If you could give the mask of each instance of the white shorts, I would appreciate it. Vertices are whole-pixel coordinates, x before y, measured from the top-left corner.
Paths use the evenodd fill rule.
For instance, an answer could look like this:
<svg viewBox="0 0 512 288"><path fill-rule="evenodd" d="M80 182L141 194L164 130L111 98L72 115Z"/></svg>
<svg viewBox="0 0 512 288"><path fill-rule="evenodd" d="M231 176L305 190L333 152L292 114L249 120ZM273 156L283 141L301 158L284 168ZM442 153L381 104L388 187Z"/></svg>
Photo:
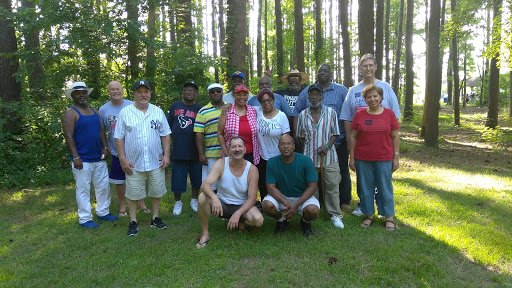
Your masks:
<svg viewBox="0 0 512 288"><path fill-rule="evenodd" d="M212 158L207 158L208 164L209 165L202 165L202 182L204 181L212 169L214 165L214 163L221 157L210 157ZM213 190L217 190L217 182L214 182L212 186Z"/></svg>
<svg viewBox="0 0 512 288"><path fill-rule="evenodd" d="M297 208L298 213L302 215L303 214L302 212L305 207L309 205L314 205L320 208L320 204L318 200L313 196L312 196L308 199L301 205ZM284 204L280 203L274 198L270 195L268 195L262 200L265 201L269 201L276 207L277 211L285 210L284 209ZM290 203L294 203L300 198L298 197L287 197L283 195Z"/></svg>
<svg viewBox="0 0 512 288"><path fill-rule="evenodd" d="M167 193L165 182L165 169L159 168L150 171L140 172L132 169L133 173L132 175L126 174L126 188L125 197L131 200L138 200L146 198L146 178L148 183L148 191L147 196L154 198L160 198Z"/></svg>

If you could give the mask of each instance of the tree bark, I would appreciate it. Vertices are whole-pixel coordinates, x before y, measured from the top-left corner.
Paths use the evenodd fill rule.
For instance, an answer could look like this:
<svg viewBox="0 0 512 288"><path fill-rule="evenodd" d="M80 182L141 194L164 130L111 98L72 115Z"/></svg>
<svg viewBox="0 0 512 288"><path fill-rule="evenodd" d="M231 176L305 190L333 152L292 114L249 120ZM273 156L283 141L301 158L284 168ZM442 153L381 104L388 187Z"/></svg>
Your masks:
<svg viewBox="0 0 512 288"><path fill-rule="evenodd" d="M441 90L440 71L439 57L440 35L440 0L431 0L430 16L429 23L429 31L427 49L427 71L426 75L427 79L427 83L425 99L426 99L425 105L427 109L424 112L423 117L422 130L425 130L425 145L428 147L436 147L438 139L439 98Z"/></svg>
<svg viewBox="0 0 512 288"><path fill-rule="evenodd" d="M459 126L460 124L460 93L459 64L458 59L459 61L458 48L458 35L456 27L458 25L454 25L452 28L451 50L452 54L451 56L452 60L453 80L454 93L453 94L454 118L454 125ZM457 15L457 0L451 0L451 5L452 21L456 21L457 17L453 15Z"/></svg>
<svg viewBox="0 0 512 288"><path fill-rule="evenodd" d="M226 27L226 52L228 67L227 66L228 71L233 72L237 70L241 71L247 74L246 57L246 31L245 27L247 26L247 0L227 0L227 20Z"/></svg>
<svg viewBox="0 0 512 288"><path fill-rule="evenodd" d="M498 105L499 95L499 70L498 63L500 56L500 51L499 47L501 40L501 14L502 0L493 0L493 26L492 30L493 40L492 38L493 55L491 59L489 80L488 115L487 113L486 127L491 128L495 128L498 124L498 115L499 109Z"/></svg>
<svg viewBox="0 0 512 288"><path fill-rule="evenodd" d="M359 43L359 47L360 57L367 53L374 54L374 0L358 0L359 4L358 17L358 27Z"/></svg>
<svg viewBox="0 0 512 288"><path fill-rule="evenodd" d="M156 91L156 85L155 80L154 82L157 66L155 55L156 28L155 24L156 22L156 9L159 5L158 0L148 0L148 29L147 36L148 34L147 45L146 70L145 78L151 83L153 92Z"/></svg>
<svg viewBox="0 0 512 288"><path fill-rule="evenodd" d="M264 34L264 41L265 47L264 49L265 71L268 71L269 69L268 47L268 2L269 1L265 0L265 6L264 19L265 17L264 24L265 29Z"/></svg>
<svg viewBox="0 0 512 288"><path fill-rule="evenodd" d="M176 19L176 24L177 40L178 44L194 48L195 40L195 36L193 32L192 12L191 9L194 2L186 0L177 0Z"/></svg>
<svg viewBox="0 0 512 288"><path fill-rule="evenodd" d="M277 75L283 75L284 60L283 57L284 54L283 49L283 19L281 9L281 0L275 0L275 5L276 27L276 54L277 58L276 69Z"/></svg>
<svg viewBox="0 0 512 288"><path fill-rule="evenodd" d="M215 60L216 65L214 65L215 75L215 82L219 84L219 78L218 59L219 57L217 47L219 41L218 40L217 31L215 23L216 9L215 0L211 0L212 10L212 15L211 15L213 46L213 56Z"/></svg>
<svg viewBox="0 0 512 288"><path fill-rule="evenodd" d="M395 55L395 63L394 67L392 83L392 87L397 97L399 102L400 102L399 84L400 80L400 62L402 46L402 28L403 24L404 4L404 0L400 0L400 9L399 24L397 38L397 43Z"/></svg>
<svg viewBox="0 0 512 288"><path fill-rule="evenodd" d="M295 48L297 63L297 69L302 72L305 72L305 68L304 45L304 34L302 4L302 0L294 0L294 30L295 44Z"/></svg>
<svg viewBox="0 0 512 288"><path fill-rule="evenodd" d="M413 24L414 12L414 0L407 0L406 28L405 42L406 46L406 84L405 91L404 114L404 119L409 121L413 119L414 113L413 107L414 87L414 72L413 70L414 60L412 48L412 42L414 23Z"/></svg>
<svg viewBox="0 0 512 288"><path fill-rule="evenodd" d="M384 19L384 0L377 0L376 18L375 39L375 55L377 63L377 69L375 75L376 79L382 79L383 73L383 49L384 27L383 23Z"/></svg>
<svg viewBox="0 0 512 288"><path fill-rule="evenodd" d="M348 10L348 0L339 0L339 15L341 28L341 32L343 51L343 66L344 82L343 82L346 87L350 87L354 85L352 74L351 47L349 31Z"/></svg>
<svg viewBox="0 0 512 288"><path fill-rule="evenodd" d="M386 82L389 83L391 79L390 70L389 49L390 51L389 42L389 32L390 12L390 0L387 0L386 3L385 27L385 53L386 73Z"/></svg>
<svg viewBox="0 0 512 288"><path fill-rule="evenodd" d="M259 78L263 74L262 59L262 45L261 28L262 6L263 2L262 0L258 0L259 6L258 12L257 29L257 53L256 51L257 57L257 74Z"/></svg>
<svg viewBox="0 0 512 288"><path fill-rule="evenodd" d="M324 63L323 50L323 38L322 15L322 0L315 0L315 63L317 68L320 64Z"/></svg>
<svg viewBox="0 0 512 288"><path fill-rule="evenodd" d="M134 0L126 0L127 18L127 37L128 45L127 49L128 59L128 64L131 77L130 82L136 81L139 77L140 73L139 72L138 47L140 42L139 32L138 15L138 1Z"/></svg>

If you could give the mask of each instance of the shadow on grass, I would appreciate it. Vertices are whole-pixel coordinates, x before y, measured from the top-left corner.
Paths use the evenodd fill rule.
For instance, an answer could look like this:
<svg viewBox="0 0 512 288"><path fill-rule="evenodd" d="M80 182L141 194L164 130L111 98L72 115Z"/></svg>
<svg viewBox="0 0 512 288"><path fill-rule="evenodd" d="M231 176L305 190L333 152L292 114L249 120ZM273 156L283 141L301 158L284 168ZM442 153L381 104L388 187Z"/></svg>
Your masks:
<svg viewBox="0 0 512 288"><path fill-rule="evenodd" d="M185 193L183 214L178 217L170 216L172 209L172 192L165 195L161 216L170 228L163 230L149 228L150 215L138 213L139 235L127 238L128 217L112 223L101 223L98 229L87 230L78 226L73 187L60 189L26 191L19 195L2 195L0 205L2 231L9 231L0 235L2 265L0 277L4 286L35 286L42 287L65 286L142 287L153 286L200 287L266 287L276 286L299 287L441 287L445 286L466 287L500 287L512 284L512 276L493 271L468 259L463 251L398 220L399 230L391 233L384 231L382 220L378 220L368 229L358 228L363 218L350 215L344 218L345 230L334 229L330 223L317 218L313 223L314 236L307 238L300 233L299 217L294 218L286 235L274 236L275 220L265 216L265 225L246 234L238 231L226 231L227 222L213 217L210 221L211 243L200 251L194 247L196 236L201 233L198 218L187 205L191 194ZM432 189L422 183L408 182L407 185L423 185L427 192ZM448 194L442 190L429 193ZM118 205L114 200L111 207Z"/></svg>

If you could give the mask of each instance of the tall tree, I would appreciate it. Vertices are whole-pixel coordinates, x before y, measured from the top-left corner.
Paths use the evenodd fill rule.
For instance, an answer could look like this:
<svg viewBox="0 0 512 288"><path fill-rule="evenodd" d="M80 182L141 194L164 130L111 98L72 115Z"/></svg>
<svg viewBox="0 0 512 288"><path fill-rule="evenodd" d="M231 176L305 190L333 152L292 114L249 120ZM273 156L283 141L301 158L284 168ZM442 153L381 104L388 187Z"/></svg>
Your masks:
<svg viewBox="0 0 512 288"><path fill-rule="evenodd" d="M458 32L457 34L459 23L458 19L457 4L457 0L451 0L451 8L452 20L451 29L452 27L451 36L451 55L453 75L453 83L454 91L453 95L454 117L454 125L460 125L460 92L459 65L458 42Z"/></svg>
<svg viewBox="0 0 512 288"><path fill-rule="evenodd" d="M213 47L213 55L216 62L219 56L217 52L218 39L216 26L215 23L216 9L215 0L211 0L212 9L211 20ZM219 83L219 70L217 66L217 65L214 66L215 72L215 79L216 83ZM261 48L260 50L260 55L261 53ZM258 16L261 18L261 15Z"/></svg>
<svg viewBox="0 0 512 288"><path fill-rule="evenodd" d="M422 130L424 130L425 144L428 147L433 147L437 146L438 135L439 101L439 97L441 90L440 64L439 60L440 32L440 0L431 0L430 5L430 10L429 29L427 49L427 72L426 70L427 83L425 95L425 106L422 124Z"/></svg>
<svg viewBox="0 0 512 288"><path fill-rule="evenodd" d="M359 0L358 21L359 49L360 54L359 56L369 53L374 55L374 0Z"/></svg>
<svg viewBox="0 0 512 288"><path fill-rule="evenodd" d="M404 119L411 120L414 114L413 106L414 88L414 73L413 69L414 61L412 47L412 42L414 23L413 24L414 12L414 0L407 0L406 28L405 42L406 46L406 77L404 111Z"/></svg>
<svg viewBox="0 0 512 288"><path fill-rule="evenodd" d="M23 23L25 43L24 49L30 54L27 57L29 73L28 78L28 82L30 90L30 94L36 96L38 100L43 101L46 99L46 92L44 88L45 81L44 80L44 72L40 54L40 39L39 34L40 30L39 25L39 21L37 21L36 7L34 1L30 0L22 0L21 4L25 14L27 21Z"/></svg>
<svg viewBox="0 0 512 288"><path fill-rule="evenodd" d="M220 55L223 59L226 56L224 46L225 46L226 32L224 22L224 0L219 0L218 7L218 11L219 35L219 39Z"/></svg>
<svg viewBox="0 0 512 288"><path fill-rule="evenodd" d="M192 5L196 2L185 0L176 0L177 5L176 14L177 39L178 43L190 47L194 47L195 42L195 38L192 19Z"/></svg>
<svg viewBox="0 0 512 288"><path fill-rule="evenodd" d="M172 42L176 42L176 18L175 14L176 6L175 0L169 0L169 8L168 12L169 16L169 25L170 41Z"/></svg>
<svg viewBox="0 0 512 288"><path fill-rule="evenodd" d="M315 61L316 67L317 67L324 62L323 51L323 44L324 40L323 37L322 14L322 0L315 0Z"/></svg>
<svg viewBox="0 0 512 288"><path fill-rule="evenodd" d="M16 80L15 73L17 73L19 68L19 63L17 55L17 46L16 37L12 15L11 4L11 0L0 0L0 8L6 11L0 21L0 51L0 89L2 102L7 103L15 103L21 101L21 84ZM13 107L6 107L2 106L6 110L0 111L7 121L4 124L3 131L8 131L16 136L21 133L20 117L17 112L18 110Z"/></svg>
<svg viewBox="0 0 512 288"><path fill-rule="evenodd" d="M493 6L492 47L492 56L490 66L489 84L488 111L486 123L486 127L495 128L498 124L498 116L499 108L498 104L499 94L499 71L498 62L500 57L501 27L501 14L502 0L492 0Z"/></svg>
<svg viewBox="0 0 512 288"><path fill-rule="evenodd" d="M304 30L302 6L302 0L294 0L294 28L295 48L297 63L297 69L302 72L305 72L304 44Z"/></svg>
<svg viewBox="0 0 512 288"><path fill-rule="evenodd" d="M269 69L268 47L268 2L269 1L265 0L265 4L264 19L265 17L264 25L265 29L264 34L264 40L265 46L264 51L265 67L265 71L268 71Z"/></svg>
<svg viewBox="0 0 512 288"><path fill-rule="evenodd" d="M386 82L390 82L391 78L390 73L390 68L389 49L390 51L389 42L389 34L390 10L390 0L387 0L386 3L385 25L385 53L386 73Z"/></svg>
<svg viewBox="0 0 512 288"><path fill-rule="evenodd" d="M226 35L226 53L228 66L227 67L228 71L239 70L247 74L246 57L246 31L245 27L247 26L247 0L227 0L227 12Z"/></svg>
<svg viewBox="0 0 512 288"><path fill-rule="evenodd" d="M256 42L257 48L257 53L256 51L257 57L257 73L258 77L262 77L260 76L263 75L262 61L262 44L261 31L261 27L262 5L263 4L262 0L258 0L258 9L257 30L257 44Z"/></svg>
<svg viewBox="0 0 512 288"><path fill-rule="evenodd" d="M377 0L376 18L375 31L375 55L377 62L377 69L375 75L376 79L382 79L383 71L383 49L384 27L383 23L384 19L384 0Z"/></svg>
<svg viewBox="0 0 512 288"><path fill-rule="evenodd" d="M488 75L489 63L489 57L481 57L484 58L484 64L482 70L483 70L481 78L480 100L480 108L484 107L483 106L483 103L485 83L486 76ZM485 46L483 47L489 47L490 38L491 18L490 14L491 6L492 6L488 1L487 4L487 8L486 6L487 13L486 19L487 25L486 24L485 42Z"/></svg>
<svg viewBox="0 0 512 288"><path fill-rule="evenodd" d="M395 55L395 63L393 72L392 87L399 100L400 98L399 90L400 74L400 64L402 45L402 28L403 24L404 4L404 0L400 0L400 12L398 29L397 38L397 43Z"/></svg>
<svg viewBox="0 0 512 288"><path fill-rule="evenodd" d="M346 87L350 87L354 85L352 74L351 48L350 40L348 14L349 13L348 4L348 0L339 0L339 15L341 28L341 32L343 51L344 84Z"/></svg>
<svg viewBox="0 0 512 288"><path fill-rule="evenodd" d="M284 54L283 49L283 20L281 8L281 0L275 0L275 6L276 28L276 55L277 61L276 65L277 75L282 75L283 73L284 62L283 55ZM260 76L262 75L257 75Z"/></svg>
<svg viewBox="0 0 512 288"><path fill-rule="evenodd" d="M155 49L156 33L157 33L155 24L156 22L156 7L158 7L158 0L148 0L148 18L147 45L146 68L145 78L152 83L153 90L155 90L156 82L154 81L157 67L157 64L155 56Z"/></svg>
<svg viewBox="0 0 512 288"><path fill-rule="evenodd" d="M138 0L126 0L127 20L127 37L128 45L127 49L128 59L128 65L130 73L131 80L128 82L132 82L139 78L140 73L139 69L138 48L140 42L138 18Z"/></svg>

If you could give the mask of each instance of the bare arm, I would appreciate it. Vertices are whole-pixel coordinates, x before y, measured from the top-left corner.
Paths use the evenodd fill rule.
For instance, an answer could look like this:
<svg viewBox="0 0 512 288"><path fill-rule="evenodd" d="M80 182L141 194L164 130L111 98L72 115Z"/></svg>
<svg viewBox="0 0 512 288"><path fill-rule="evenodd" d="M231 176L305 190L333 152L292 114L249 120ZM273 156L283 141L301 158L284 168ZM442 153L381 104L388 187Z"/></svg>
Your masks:
<svg viewBox="0 0 512 288"><path fill-rule="evenodd" d="M228 151L225 139L224 134L226 119L226 115L220 115L218 122L218 127L217 134L219 142L219 143L224 154L224 156L228 156Z"/></svg>
<svg viewBox="0 0 512 288"><path fill-rule="evenodd" d="M350 121L344 120L343 123L346 137L347 143L347 147L349 147L350 143L350 137L352 129L351 130L351 125L352 121Z"/></svg>
<svg viewBox="0 0 512 288"><path fill-rule="evenodd" d="M391 130L391 134L393 149L394 152L392 166L392 170L393 172L397 170L399 167L399 154L394 154L396 153L400 151L400 143L399 130L393 130L392 132Z"/></svg>
<svg viewBox="0 0 512 288"><path fill-rule="evenodd" d="M327 144L326 145L330 148L328 149L332 149L333 146L335 142L339 135L332 135L329 140ZM327 146L323 145L319 147L318 148L317 152L318 152L320 156L323 156L327 154L328 152Z"/></svg>
<svg viewBox="0 0 512 288"><path fill-rule="evenodd" d="M76 144L74 140L74 126L77 120L78 114L72 109L68 109L64 114L62 118L62 126L64 138L67 146L72 158L78 158L72 160L74 168L80 170L84 167L81 159L80 159L76 148Z"/></svg>
<svg viewBox="0 0 512 288"><path fill-rule="evenodd" d="M101 116L99 116L100 118L100 142L102 149L102 160L106 159L109 156L110 152L106 136L103 125L102 126ZM96 115L101 115L95 109L91 108L92 109L98 114Z"/></svg>
<svg viewBox="0 0 512 288"><path fill-rule="evenodd" d="M352 171L356 171L354 154L355 146L357 141L358 135L358 131L356 130L351 130L350 139L350 141L348 141L349 153L350 153L349 166Z"/></svg>
<svg viewBox="0 0 512 288"><path fill-rule="evenodd" d="M161 139L163 146L164 153L162 161L160 167L163 169L167 168L170 163L170 135L165 135L167 136L161 136Z"/></svg>
<svg viewBox="0 0 512 288"><path fill-rule="evenodd" d="M199 132L195 132L195 136L197 151L198 151L199 161L204 165L208 165L207 159L205 154L204 149L203 133Z"/></svg>
<svg viewBox="0 0 512 288"><path fill-rule="evenodd" d="M116 148L118 152L118 155L120 163L122 169L126 174L131 175L133 174L132 168L134 168L134 164L129 161L126 157L124 147L125 149L124 140L124 139L118 138L115 139L116 143Z"/></svg>
<svg viewBox="0 0 512 288"><path fill-rule="evenodd" d="M250 209L255 205L257 196L259 175L256 166L251 164L248 175L248 198L242 205L239 210L236 211L231 217L228 223L228 229L232 230L238 227L238 225L241 216L245 214Z"/></svg>

